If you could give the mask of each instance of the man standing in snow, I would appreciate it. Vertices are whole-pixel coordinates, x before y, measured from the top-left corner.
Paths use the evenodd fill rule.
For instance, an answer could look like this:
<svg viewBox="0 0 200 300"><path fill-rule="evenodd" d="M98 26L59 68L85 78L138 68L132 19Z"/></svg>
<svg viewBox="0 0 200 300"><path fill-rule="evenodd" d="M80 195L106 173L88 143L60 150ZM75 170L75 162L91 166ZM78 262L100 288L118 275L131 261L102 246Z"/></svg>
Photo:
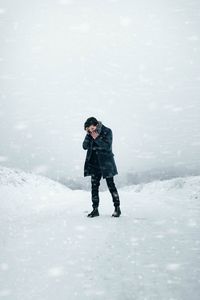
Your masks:
<svg viewBox="0 0 200 300"><path fill-rule="evenodd" d="M88 217L94 217L99 216L98 205L99 207L99 189L101 177L105 178L107 185L112 196L113 202L115 209L112 215L114 217L119 217L121 213L119 195L114 182L114 176L118 173L116 165L114 159L114 155L112 152L112 130L102 124L102 122L93 117L91 117L86 120L84 124L84 128L87 132L84 140L82 145L84 150L87 150L86 160L84 166L84 176L91 176L91 187L92 205L93 209L91 213L88 214Z"/></svg>

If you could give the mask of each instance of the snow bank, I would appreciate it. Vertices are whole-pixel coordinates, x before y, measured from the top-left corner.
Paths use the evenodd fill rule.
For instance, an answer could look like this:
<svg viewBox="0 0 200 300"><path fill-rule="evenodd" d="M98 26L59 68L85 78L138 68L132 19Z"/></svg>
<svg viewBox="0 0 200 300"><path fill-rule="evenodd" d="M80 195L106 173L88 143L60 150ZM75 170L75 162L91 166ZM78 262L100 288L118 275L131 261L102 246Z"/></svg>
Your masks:
<svg viewBox="0 0 200 300"><path fill-rule="evenodd" d="M10 216L15 217L23 215L27 215L41 211L43 209L47 209L53 206L54 208L62 206L62 204L66 204L66 196L71 190L64 186L48 178L32 173L27 173L21 170L17 169L12 169L4 167L0 167L0 195L1 215L5 214Z"/></svg>

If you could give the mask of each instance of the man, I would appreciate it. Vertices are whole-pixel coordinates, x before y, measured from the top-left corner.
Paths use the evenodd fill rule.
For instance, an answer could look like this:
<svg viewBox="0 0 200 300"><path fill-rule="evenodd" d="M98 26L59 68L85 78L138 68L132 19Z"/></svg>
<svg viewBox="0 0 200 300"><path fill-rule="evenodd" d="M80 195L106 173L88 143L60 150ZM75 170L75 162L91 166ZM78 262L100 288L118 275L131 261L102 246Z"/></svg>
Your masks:
<svg viewBox="0 0 200 300"><path fill-rule="evenodd" d="M84 150L87 150L86 160L84 166L84 176L91 176L91 188L92 204L93 210L88 215L88 217L94 217L99 216L98 205L99 207L99 189L101 177L105 178L109 190L112 196L113 202L115 209L112 215L114 217L118 217L121 215L119 195L114 182L114 176L118 173L116 165L114 159L114 155L112 152L112 130L102 124L102 122L93 117L91 117L86 120L84 124L84 128L87 132L84 140L82 145Z"/></svg>

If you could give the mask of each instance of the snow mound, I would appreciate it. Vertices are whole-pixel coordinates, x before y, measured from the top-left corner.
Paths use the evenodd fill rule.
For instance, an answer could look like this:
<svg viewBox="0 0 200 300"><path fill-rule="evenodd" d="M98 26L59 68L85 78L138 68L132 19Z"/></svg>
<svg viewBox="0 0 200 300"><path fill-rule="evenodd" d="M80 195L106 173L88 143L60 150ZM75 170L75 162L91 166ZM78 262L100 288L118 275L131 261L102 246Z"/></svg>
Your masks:
<svg viewBox="0 0 200 300"><path fill-rule="evenodd" d="M186 196L200 198L200 176L189 176L187 177L179 177L167 180L159 180L148 183L143 183L135 185L127 186L121 189L123 191L133 191L136 193L148 194L150 195L154 194L154 195L158 194L162 195L163 194L174 195L179 194L179 196Z"/></svg>
<svg viewBox="0 0 200 300"><path fill-rule="evenodd" d="M23 171L24 170L17 169L13 169L5 167L0 166L0 186L12 186L17 187L22 186L29 185L37 187L46 185L54 189L60 189L64 186L46 177L32 173L28 173Z"/></svg>
<svg viewBox="0 0 200 300"><path fill-rule="evenodd" d="M19 169L13 169L0 166L0 199L1 211L11 216L24 215L28 215L32 213L38 212L49 207L56 206L60 207L64 203L66 203L66 196L71 190L65 186L57 182L43 176L32 173L28 173L23 171Z"/></svg>

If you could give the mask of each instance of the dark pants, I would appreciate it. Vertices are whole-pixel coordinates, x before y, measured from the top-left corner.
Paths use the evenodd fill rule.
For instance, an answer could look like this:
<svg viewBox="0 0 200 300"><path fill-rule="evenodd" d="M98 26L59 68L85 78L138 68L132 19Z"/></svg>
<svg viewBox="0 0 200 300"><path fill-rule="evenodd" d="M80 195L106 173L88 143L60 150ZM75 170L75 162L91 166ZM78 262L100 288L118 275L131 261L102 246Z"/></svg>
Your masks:
<svg viewBox="0 0 200 300"><path fill-rule="evenodd" d="M102 175L100 174L95 174L91 176L91 188L92 200L92 204L93 208L97 208L99 205L99 190L100 182ZM119 195L114 182L114 178L112 177L108 177L110 178L106 178L106 182L109 190L112 196L113 202L113 203L115 207L120 205Z"/></svg>

